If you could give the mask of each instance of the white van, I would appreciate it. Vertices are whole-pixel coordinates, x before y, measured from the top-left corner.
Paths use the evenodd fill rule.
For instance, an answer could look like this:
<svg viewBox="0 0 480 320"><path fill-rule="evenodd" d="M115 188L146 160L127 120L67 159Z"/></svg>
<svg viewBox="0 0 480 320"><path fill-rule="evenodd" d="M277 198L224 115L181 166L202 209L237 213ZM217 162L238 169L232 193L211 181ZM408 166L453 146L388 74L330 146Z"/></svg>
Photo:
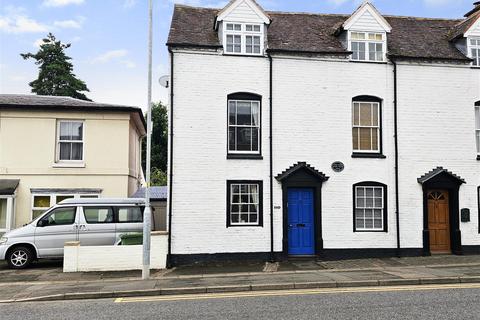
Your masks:
<svg viewBox="0 0 480 320"><path fill-rule="evenodd" d="M22 227L7 233L0 238L0 260L6 260L11 268L18 269L27 268L34 260L48 258L63 258L64 243L71 241L80 241L82 246L113 245L120 243L120 236L125 234L143 232L144 199L119 199L93 198L91 199L67 199L54 206L33 221Z"/></svg>

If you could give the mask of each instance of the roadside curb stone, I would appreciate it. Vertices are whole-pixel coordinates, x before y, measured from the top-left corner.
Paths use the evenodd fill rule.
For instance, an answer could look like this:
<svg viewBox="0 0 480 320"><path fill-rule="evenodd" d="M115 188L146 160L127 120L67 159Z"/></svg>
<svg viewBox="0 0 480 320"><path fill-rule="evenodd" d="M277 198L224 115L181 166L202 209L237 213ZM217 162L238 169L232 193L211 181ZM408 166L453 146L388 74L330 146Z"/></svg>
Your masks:
<svg viewBox="0 0 480 320"><path fill-rule="evenodd" d="M207 287L207 293L222 293L235 292L239 292L252 291L252 289L250 285L239 285L235 286L217 286Z"/></svg>

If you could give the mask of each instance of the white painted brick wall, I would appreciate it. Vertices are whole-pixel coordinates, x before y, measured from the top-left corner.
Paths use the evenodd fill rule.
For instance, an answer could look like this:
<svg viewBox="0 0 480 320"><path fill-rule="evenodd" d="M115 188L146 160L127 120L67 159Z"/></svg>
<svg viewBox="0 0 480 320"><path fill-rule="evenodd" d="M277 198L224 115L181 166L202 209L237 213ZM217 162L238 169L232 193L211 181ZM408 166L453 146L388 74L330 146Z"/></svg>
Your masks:
<svg viewBox="0 0 480 320"><path fill-rule="evenodd" d="M182 53L175 53L174 150L172 254L228 253L233 252L267 252L270 248L268 136L269 78L268 59L261 58ZM393 126L393 65L274 58L274 140L274 176L299 161L305 161L331 177L322 189L323 236L325 248L392 248L396 247ZM479 244L476 197L476 188L480 183L480 162L475 160L473 103L480 99L480 72L469 68L401 65L399 69L399 87L401 227L402 247L422 248L423 203L421 187L415 179L437 166L443 166L464 177L468 183L460 188L460 207L470 207L472 215L472 222L461 225L463 244ZM264 160L227 160L227 95L236 92L250 92L262 95L262 152ZM351 100L358 95L373 95L383 99L383 149L386 159L353 159L351 141ZM264 180L264 228L226 228L226 181L235 179ZM378 181L388 185L388 233L353 233L352 184L362 181ZM282 251L282 208L274 211L275 250ZM282 206L281 185L274 179L274 206ZM335 174L330 168L333 161L345 162L345 172Z"/></svg>

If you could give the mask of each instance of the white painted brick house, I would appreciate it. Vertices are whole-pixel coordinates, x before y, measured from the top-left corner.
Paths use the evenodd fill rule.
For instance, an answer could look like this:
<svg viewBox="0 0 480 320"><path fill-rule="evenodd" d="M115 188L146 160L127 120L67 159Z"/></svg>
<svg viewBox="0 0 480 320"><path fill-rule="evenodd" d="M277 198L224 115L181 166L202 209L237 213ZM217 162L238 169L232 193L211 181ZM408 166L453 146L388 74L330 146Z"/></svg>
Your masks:
<svg viewBox="0 0 480 320"><path fill-rule="evenodd" d="M408 255L439 253L480 253L479 215L480 153L480 3L461 20L383 16L367 1L351 15L336 15L266 12L253 0L234 0L221 10L177 5L174 11L168 44L171 60L170 157L169 222L170 226L169 263L176 264L207 259L240 258L285 258L291 256L316 256L324 258Z"/></svg>

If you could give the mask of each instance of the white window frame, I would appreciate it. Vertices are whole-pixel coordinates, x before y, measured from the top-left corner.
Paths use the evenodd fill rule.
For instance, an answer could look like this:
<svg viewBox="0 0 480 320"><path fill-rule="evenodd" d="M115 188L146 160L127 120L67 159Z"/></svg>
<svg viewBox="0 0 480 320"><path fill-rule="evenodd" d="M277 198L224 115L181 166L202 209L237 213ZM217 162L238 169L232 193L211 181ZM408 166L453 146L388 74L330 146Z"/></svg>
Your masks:
<svg viewBox="0 0 480 320"><path fill-rule="evenodd" d="M480 119L480 106L475 106L475 113L474 117L475 125L475 131L476 139L475 141L476 143L477 154L480 158L480 124L477 123L477 117L479 117Z"/></svg>
<svg viewBox="0 0 480 320"><path fill-rule="evenodd" d="M371 150L353 149L353 135L352 138L352 148L354 153L372 153L376 154L381 152L381 148L380 143L381 143L381 139L380 135L382 134L381 129L381 105L379 102L369 101L355 101L355 99L352 103L352 132L354 128L368 128L377 130L377 150ZM376 105L378 109L377 110L377 125L365 126L360 125L360 108L359 111L359 124L355 126L355 104L363 104L367 104ZM360 139L360 131L359 129L358 137L358 141L359 147L361 146ZM373 139L371 139L371 145L373 145ZM372 113L372 124L373 122L373 111Z"/></svg>
<svg viewBox="0 0 480 320"><path fill-rule="evenodd" d="M384 32L373 32L365 31L349 30L347 35L348 39L348 50L352 52L352 42L358 42L365 43L365 60L353 59L353 54L351 54L350 59L352 61L368 62L377 63L381 63L386 62L387 46L387 34ZM370 60L369 49L369 43L382 44L383 49L382 56L382 60ZM369 34L382 35L382 40L369 40L368 38ZM365 39L352 39L352 33L356 33L365 34Z"/></svg>
<svg viewBox="0 0 480 320"><path fill-rule="evenodd" d="M228 154L246 154L259 155L261 151L261 144L260 146L261 140L261 104L260 100L247 100L233 99L229 99L227 103L228 103L227 114L227 142ZM230 123L230 102L241 102L258 103L258 123L256 126L252 125L236 125L238 124L232 125ZM237 127L253 128L257 128L257 137L258 141L257 142L258 150L254 151L240 150L235 149L234 151L230 149L230 127L239 128ZM237 147L237 141L235 138L235 144ZM235 114L237 118L237 111ZM253 142L251 140L251 145Z"/></svg>
<svg viewBox="0 0 480 320"><path fill-rule="evenodd" d="M39 211L43 210L46 212L48 209L57 204L57 197L62 197L69 196L73 198L74 199L79 199L85 196L92 197L100 198L100 193L33 193L31 196L31 203L30 220L37 219L33 217L33 212L35 211ZM34 204L34 199L36 196L40 196L49 197L50 199L50 206L48 207L35 207Z"/></svg>
<svg viewBox="0 0 480 320"><path fill-rule="evenodd" d="M0 200L6 200L6 221L5 228L0 227L0 235L7 232L11 230L15 216L15 200L16 196L14 195L0 195Z"/></svg>
<svg viewBox="0 0 480 320"><path fill-rule="evenodd" d="M58 119L57 122L56 145L55 163L60 164L74 164L83 165L85 161L85 120L63 119ZM60 160L60 142L69 143L75 143L82 144L82 160ZM61 123L82 123L82 140L60 140L60 129Z"/></svg>
<svg viewBox="0 0 480 320"><path fill-rule="evenodd" d="M363 185L361 186L355 186L355 192L354 197L355 201L354 206L355 204L354 213L355 213L354 217L355 231L361 231L359 232L368 231L385 231L385 220L384 216L385 210L385 189L383 186L375 185ZM367 207L366 202L366 189L370 188L373 189L373 207ZM360 229L357 225L357 210L363 210L364 214L363 215L364 227ZM372 210L372 228L365 227L366 215L366 210ZM381 190L382 195L381 198L381 207L376 207L375 204L375 190L377 189ZM374 211L376 210L381 210L381 220L382 222L380 227L375 227L375 218ZM364 202L365 202L363 207L358 206L358 189L364 189Z"/></svg>
<svg viewBox="0 0 480 320"><path fill-rule="evenodd" d="M223 40L224 54L229 55L240 55L263 56L264 54L264 24L254 23L243 23L227 21L223 21ZM241 52L227 52L227 35L236 35L241 37ZM249 36L255 37L256 36L260 37L260 53L247 53L246 48L246 37ZM242 30L227 30L227 24L240 25ZM260 31L254 31L252 26L252 31L247 31L247 25L256 26L260 26ZM253 52L253 46L252 49Z"/></svg>
<svg viewBox="0 0 480 320"><path fill-rule="evenodd" d="M480 68L480 37L468 37L467 40L467 44L468 56L475 60L470 64L475 68ZM473 55L473 50L476 49L477 51L477 55L476 60ZM474 40L478 43L476 45L472 45L471 41Z"/></svg>
<svg viewBox="0 0 480 320"><path fill-rule="evenodd" d="M262 213L260 212L261 208L261 195L262 189L260 183L256 182L246 182L242 183L232 182L229 186L230 190L229 191L230 195L229 204L229 225L233 227L238 226L261 226L260 216ZM241 187L247 185L250 191L250 186L256 186L257 190L257 202L249 202L243 203L241 200ZM257 218L256 217L256 222L243 222L240 220L242 214L247 214L250 221L250 205L256 205L257 210L256 214ZM232 222L232 215L238 213L232 213L232 206L237 204L240 208L243 204L244 205L248 206L248 211L246 212L239 211L238 216L239 214L239 222ZM233 202L234 195L233 191L234 186L238 186L240 191L239 192L239 203ZM247 192L249 200L251 192Z"/></svg>

